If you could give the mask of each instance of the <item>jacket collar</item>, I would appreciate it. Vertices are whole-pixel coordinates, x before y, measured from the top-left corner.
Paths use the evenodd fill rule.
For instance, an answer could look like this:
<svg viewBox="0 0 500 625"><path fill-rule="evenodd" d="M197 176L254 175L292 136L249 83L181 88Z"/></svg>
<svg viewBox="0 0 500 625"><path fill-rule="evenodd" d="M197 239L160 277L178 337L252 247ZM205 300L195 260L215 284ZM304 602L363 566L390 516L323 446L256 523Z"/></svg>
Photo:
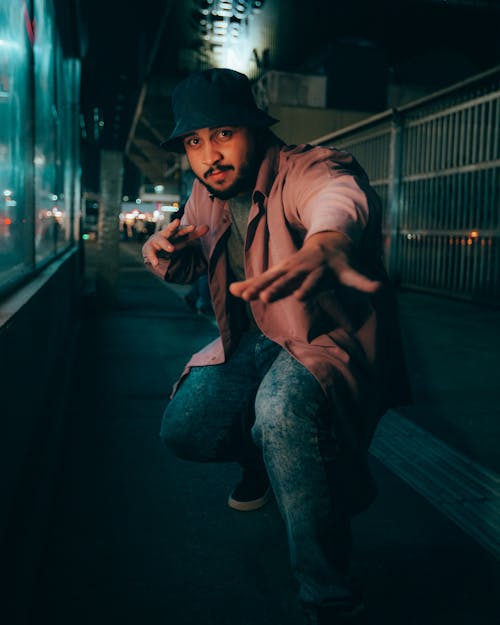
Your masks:
<svg viewBox="0 0 500 625"><path fill-rule="evenodd" d="M278 172L280 153L281 149L284 144L281 140L275 137L275 140L268 147L258 172L252 200L257 203L259 199L267 199Z"/></svg>

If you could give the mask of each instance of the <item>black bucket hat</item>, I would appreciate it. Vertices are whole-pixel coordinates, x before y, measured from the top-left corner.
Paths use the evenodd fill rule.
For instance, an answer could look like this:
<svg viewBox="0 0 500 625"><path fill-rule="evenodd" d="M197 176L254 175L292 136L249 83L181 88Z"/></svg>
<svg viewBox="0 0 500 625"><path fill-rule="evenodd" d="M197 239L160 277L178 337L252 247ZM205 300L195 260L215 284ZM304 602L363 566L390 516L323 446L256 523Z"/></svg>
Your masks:
<svg viewBox="0 0 500 625"><path fill-rule="evenodd" d="M184 149L180 137L201 128L214 127L225 125L260 127L267 127L279 121L257 107L252 93L249 79L243 74L230 69L220 68L213 68L195 73L179 83L175 88L172 95L172 105L174 114L175 126L170 136L160 145L165 149L178 152Z"/></svg>

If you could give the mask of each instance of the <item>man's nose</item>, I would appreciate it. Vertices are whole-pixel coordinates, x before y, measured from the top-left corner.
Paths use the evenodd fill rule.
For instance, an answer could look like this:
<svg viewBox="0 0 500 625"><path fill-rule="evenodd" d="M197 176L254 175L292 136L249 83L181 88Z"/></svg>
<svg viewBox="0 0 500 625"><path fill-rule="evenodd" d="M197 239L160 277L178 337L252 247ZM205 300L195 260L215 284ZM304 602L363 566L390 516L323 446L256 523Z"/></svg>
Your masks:
<svg viewBox="0 0 500 625"><path fill-rule="evenodd" d="M210 166L214 165L216 163L222 159L222 155L220 151L210 142L206 142L203 147L203 163Z"/></svg>

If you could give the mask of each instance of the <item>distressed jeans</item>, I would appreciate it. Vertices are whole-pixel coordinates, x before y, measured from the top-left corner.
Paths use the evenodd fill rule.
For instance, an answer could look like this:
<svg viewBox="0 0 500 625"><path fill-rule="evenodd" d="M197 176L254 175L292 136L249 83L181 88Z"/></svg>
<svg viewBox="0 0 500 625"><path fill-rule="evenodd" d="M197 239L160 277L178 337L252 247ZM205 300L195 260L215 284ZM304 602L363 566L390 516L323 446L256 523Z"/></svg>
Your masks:
<svg viewBox="0 0 500 625"><path fill-rule="evenodd" d="M292 568L300 587L298 599L307 604L321 605L351 598L352 593L347 580L351 548L350 519L335 496L331 478L331 466L335 449L324 393L313 375L281 347L258 332L246 332L228 362L220 365L193 368L170 401L163 417L160 436L165 444L180 458L203 462L234 461L248 467L263 460L287 531Z"/></svg>

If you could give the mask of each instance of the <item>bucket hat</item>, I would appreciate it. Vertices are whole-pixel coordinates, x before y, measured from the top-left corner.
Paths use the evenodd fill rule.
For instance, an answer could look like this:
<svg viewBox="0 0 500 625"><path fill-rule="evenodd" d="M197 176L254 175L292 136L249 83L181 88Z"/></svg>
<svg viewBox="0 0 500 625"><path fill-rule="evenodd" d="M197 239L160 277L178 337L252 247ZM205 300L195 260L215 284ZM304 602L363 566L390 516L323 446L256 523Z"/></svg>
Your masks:
<svg viewBox="0 0 500 625"><path fill-rule="evenodd" d="M213 68L194 73L179 83L175 88L172 94L172 104L175 125L171 135L160 145L165 149L178 152L184 150L180 137L201 128L217 127L222 125L266 127L279 121L270 116L256 105L251 89L250 81L246 75L230 69L222 68Z"/></svg>

